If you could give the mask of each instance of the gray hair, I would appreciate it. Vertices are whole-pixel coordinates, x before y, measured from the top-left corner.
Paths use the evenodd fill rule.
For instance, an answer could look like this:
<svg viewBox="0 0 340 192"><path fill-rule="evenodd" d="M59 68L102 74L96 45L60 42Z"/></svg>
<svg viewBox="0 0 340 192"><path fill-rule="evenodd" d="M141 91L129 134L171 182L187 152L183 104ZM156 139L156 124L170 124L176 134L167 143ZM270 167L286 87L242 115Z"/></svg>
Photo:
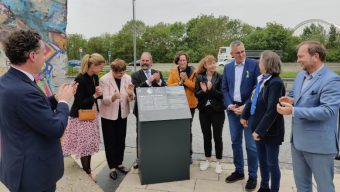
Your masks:
<svg viewBox="0 0 340 192"><path fill-rule="evenodd" d="M272 51L267 50L263 52L262 53L260 58L260 62L261 62L264 64L266 71L267 74L275 75L279 75L281 72L281 67L282 63L280 58L278 54Z"/></svg>
<svg viewBox="0 0 340 192"><path fill-rule="evenodd" d="M236 40L230 43L230 48L233 49L235 47L237 47L241 45L244 45L242 41L238 40Z"/></svg>

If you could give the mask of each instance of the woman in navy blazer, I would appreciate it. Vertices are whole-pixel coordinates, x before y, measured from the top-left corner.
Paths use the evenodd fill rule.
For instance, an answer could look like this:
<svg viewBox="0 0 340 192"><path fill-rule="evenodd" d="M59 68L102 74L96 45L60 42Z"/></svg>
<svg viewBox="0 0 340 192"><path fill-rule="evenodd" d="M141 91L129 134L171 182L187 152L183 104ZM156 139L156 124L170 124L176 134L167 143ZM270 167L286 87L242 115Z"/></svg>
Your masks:
<svg viewBox="0 0 340 192"><path fill-rule="evenodd" d="M261 74L258 78L258 82L250 100L247 102L241 117L241 124L245 127L249 126L253 133L253 138L256 142L257 148L257 152L260 166L261 180L261 185L258 191L261 192L279 191L281 173L280 172L278 157L279 153L279 147L282 143L284 139L284 123L283 116L277 113L276 106L280 97L285 95L285 88L283 82L279 76L281 69L281 61L279 56L275 52L269 51L264 51L261 56L259 64ZM271 188L269 188L269 178L271 178Z"/></svg>

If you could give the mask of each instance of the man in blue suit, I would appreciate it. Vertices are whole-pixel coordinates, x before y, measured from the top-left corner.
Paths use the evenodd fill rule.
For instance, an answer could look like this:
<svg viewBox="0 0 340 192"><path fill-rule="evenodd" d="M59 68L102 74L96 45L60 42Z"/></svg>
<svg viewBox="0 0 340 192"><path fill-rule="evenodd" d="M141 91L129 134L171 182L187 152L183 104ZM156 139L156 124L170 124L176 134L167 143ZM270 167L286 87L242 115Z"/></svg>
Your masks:
<svg viewBox="0 0 340 192"><path fill-rule="evenodd" d="M337 120L340 102L340 77L336 74L328 69L324 63L326 56L326 51L323 45L315 41L306 41L298 45L297 61L301 66L303 70L297 76L293 88L288 97L284 97L280 98L277 110L281 115L293 115L292 124L291 148L294 177L298 192L308 192L312 191L312 174L317 184L318 192L335 192L333 180L334 174L334 157L338 150L337 131Z"/></svg>
<svg viewBox="0 0 340 192"><path fill-rule="evenodd" d="M244 104L250 97L253 90L257 83L257 78L260 74L257 60L247 59L246 56L244 44L240 41L235 41L230 44L231 50L231 54L235 60L225 66L224 71L222 85L222 92L224 96L224 101L227 107L227 112L229 123L229 128L231 137L233 154L233 160L235 167L235 171L229 176L225 180L228 184L244 178L244 164L242 144L243 134L244 132L248 164L248 172L249 178L245 187L248 190L252 190L256 188L257 182L257 177L258 163L256 145L252 137L252 132L250 127L244 128L243 127L240 122L240 116L244 108Z"/></svg>
<svg viewBox="0 0 340 192"><path fill-rule="evenodd" d="M56 96L46 97L34 81L33 74L37 74L42 68L45 60L44 52L45 46L39 34L33 31L27 31L21 30L12 33L4 43L5 52L11 63L11 66L7 73L0 77L0 181L12 192L55 191L56 187L56 182L62 177L64 170L63 158L61 148L60 139L66 127L68 119L69 109L67 102L73 97L76 86L68 85L62 85L59 89Z"/></svg>

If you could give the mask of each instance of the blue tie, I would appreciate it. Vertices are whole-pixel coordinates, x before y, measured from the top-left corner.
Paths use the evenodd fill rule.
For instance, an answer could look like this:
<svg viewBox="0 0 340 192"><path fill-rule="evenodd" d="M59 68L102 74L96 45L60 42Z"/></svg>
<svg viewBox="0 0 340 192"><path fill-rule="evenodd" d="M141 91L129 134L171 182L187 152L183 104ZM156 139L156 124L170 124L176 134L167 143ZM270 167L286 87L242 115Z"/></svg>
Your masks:
<svg viewBox="0 0 340 192"><path fill-rule="evenodd" d="M252 102L250 112L251 115L254 115L256 107L257 100L260 90L261 85L266 78L267 80L267 78L271 76L269 75L263 75L260 81L257 83L254 96L252 100Z"/></svg>

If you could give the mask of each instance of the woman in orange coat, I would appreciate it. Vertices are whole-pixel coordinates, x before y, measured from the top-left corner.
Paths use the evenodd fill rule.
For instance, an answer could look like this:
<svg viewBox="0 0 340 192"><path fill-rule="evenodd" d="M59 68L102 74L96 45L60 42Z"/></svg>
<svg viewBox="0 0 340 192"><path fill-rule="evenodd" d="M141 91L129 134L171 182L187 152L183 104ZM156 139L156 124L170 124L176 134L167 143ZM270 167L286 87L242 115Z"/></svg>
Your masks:
<svg viewBox="0 0 340 192"><path fill-rule="evenodd" d="M176 55L174 59L174 63L178 65L177 67L171 69L169 77L167 83L168 86L184 86L185 91L190 109L192 117L190 123L190 140L191 144L190 151L190 156L192 156L192 135L191 130L192 124L192 120L194 116L196 107L197 107L197 99L194 94L196 78L196 72L194 67L190 66L188 66L189 61L189 57L187 53L182 51L181 51L176 54Z"/></svg>

